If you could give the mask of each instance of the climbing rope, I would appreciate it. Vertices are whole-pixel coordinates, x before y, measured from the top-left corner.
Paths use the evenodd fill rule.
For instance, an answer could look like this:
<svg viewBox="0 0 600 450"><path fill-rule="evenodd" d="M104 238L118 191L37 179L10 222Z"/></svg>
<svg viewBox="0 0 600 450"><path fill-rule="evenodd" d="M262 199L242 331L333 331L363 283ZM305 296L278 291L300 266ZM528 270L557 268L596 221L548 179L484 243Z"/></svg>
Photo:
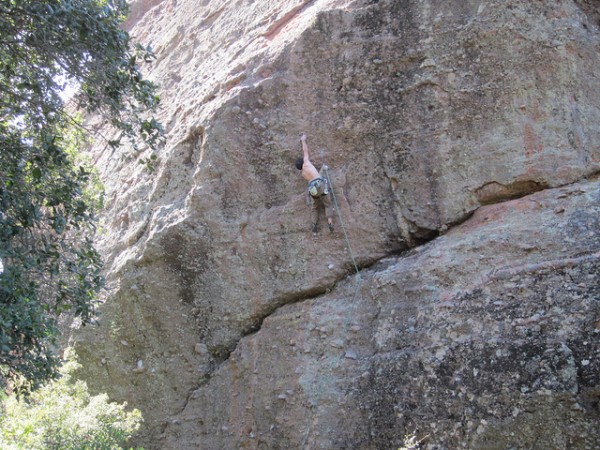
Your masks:
<svg viewBox="0 0 600 450"><path fill-rule="evenodd" d="M324 151L322 148L321 153L321 158L323 166L327 180L328 185L331 192L335 210L337 214L347 245L350 256L356 272L357 280L356 287L353 298L353 304L356 299L361 283L361 277L360 273L352 248L351 244L341 213L337 200L333 186L329 174L328 167L324 159ZM347 326L347 322L345 325Z"/></svg>
<svg viewBox="0 0 600 450"><path fill-rule="evenodd" d="M331 191L332 197L334 204L335 210L337 214L348 248L356 273L360 278L360 273L353 253L351 244L346 229L340 210L332 183L329 174L328 167L324 160L324 150L321 150L321 157L327 180L329 188Z"/></svg>

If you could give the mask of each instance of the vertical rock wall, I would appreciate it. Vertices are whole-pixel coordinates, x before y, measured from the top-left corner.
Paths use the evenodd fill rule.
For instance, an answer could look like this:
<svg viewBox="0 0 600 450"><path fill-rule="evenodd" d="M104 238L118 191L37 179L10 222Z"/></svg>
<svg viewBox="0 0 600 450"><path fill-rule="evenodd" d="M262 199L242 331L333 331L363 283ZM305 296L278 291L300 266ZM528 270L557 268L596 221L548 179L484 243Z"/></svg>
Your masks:
<svg viewBox="0 0 600 450"><path fill-rule="evenodd" d="M429 448L593 448L600 445L600 435L593 424L598 420L598 231L600 148L600 34L594 2L381 0L223 1L162 0L133 2L129 26L138 40L154 43L158 60L145 70L160 85L167 140L152 174L122 153L93 150L106 182L109 199L98 241L105 256L110 287L98 326L77 331L74 340L91 386L141 409L147 422L140 442L146 448L398 448L405 433L415 432ZM329 164L339 212L335 232L310 233L305 184L292 164L300 152L298 132L307 131L315 162Z"/></svg>

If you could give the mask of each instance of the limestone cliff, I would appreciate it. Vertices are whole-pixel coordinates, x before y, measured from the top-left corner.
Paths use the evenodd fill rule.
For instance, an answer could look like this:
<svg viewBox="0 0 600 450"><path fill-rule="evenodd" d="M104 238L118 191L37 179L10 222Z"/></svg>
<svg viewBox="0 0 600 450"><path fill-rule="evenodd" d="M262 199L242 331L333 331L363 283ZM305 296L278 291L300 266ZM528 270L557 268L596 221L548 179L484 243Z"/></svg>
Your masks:
<svg viewBox="0 0 600 450"><path fill-rule="evenodd" d="M551 0L136 0L128 24L137 40L153 43L158 59L144 70L161 85L161 117L168 136L152 174L121 152L109 153L100 145L92 151L107 185L108 201L98 242L106 259L110 287L98 326L77 330L74 341L90 385L140 409L147 421L140 443L148 449L397 449L406 433L416 433L425 448L600 448L600 316L598 279L600 190L600 29L597 1ZM305 130L316 163L327 162L338 205L335 233L311 234L305 184L292 164L300 153L298 133Z"/></svg>

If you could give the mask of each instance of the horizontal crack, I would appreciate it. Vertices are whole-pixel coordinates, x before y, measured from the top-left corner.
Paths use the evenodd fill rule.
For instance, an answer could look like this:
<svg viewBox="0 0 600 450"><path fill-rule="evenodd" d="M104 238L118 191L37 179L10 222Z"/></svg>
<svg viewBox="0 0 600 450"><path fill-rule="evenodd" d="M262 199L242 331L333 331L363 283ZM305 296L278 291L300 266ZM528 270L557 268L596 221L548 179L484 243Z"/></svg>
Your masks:
<svg viewBox="0 0 600 450"><path fill-rule="evenodd" d="M224 364L228 361L243 339L253 335L260 331L265 320L274 314L280 309L285 306L300 303L309 300L315 299L331 291L341 282L360 275L363 271L375 266L379 262L391 256L397 255L397 252L393 252L384 255L378 258L369 259L358 265L359 273L353 271L336 280L328 286L318 286L308 289L302 291L291 299L279 299L270 304L265 313L260 316L253 325L242 331L239 338L228 352L217 358L213 358L213 366L209 372L205 373L202 380L191 388L188 393L180 414L185 410L195 391L203 387L212 379L212 375Z"/></svg>
<svg viewBox="0 0 600 450"><path fill-rule="evenodd" d="M195 391L205 385L211 380L212 376L222 365L228 361L243 339L259 332L262 328L264 321L283 307L314 299L334 290L339 283L360 275L364 271L372 268L381 263L384 266L375 268L375 272L379 272L389 265L383 262L395 256L395 260L413 255L423 246L435 240L440 236L440 232L432 232L425 238L421 238L410 247L397 248L378 257L364 259L357 264L359 271L349 270L342 276L329 285L325 286L315 286L301 291L291 297L282 297L273 301L255 321L252 325L241 331L240 336L227 352L214 359L211 371L205 374L203 380L190 390L185 403L181 411L184 411L191 397ZM590 260L600 258L600 251L575 258L568 258L527 265L510 269L502 269L490 274L488 280L505 278L524 271L544 270L557 269L563 267L567 267ZM462 224L471 217L478 208L454 222L447 224L449 230ZM598 172L585 178L548 189L558 189L566 187L596 176ZM525 197L545 189L540 189L519 196L511 200ZM502 203L510 199L503 198L497 202ZM348 260L347 262L348 267L354 267Z"/></svg>
<svg viewBox="0 0 600 450"><path fill-rule="evenodd" d="M548 188L547 184L529 180L524 180L522 181L516 181L512 183L504 184L493 181L487 183L475 190L475 194L478 201L481 205L486 205L498 203L505 201L523 197Z"/></svg>

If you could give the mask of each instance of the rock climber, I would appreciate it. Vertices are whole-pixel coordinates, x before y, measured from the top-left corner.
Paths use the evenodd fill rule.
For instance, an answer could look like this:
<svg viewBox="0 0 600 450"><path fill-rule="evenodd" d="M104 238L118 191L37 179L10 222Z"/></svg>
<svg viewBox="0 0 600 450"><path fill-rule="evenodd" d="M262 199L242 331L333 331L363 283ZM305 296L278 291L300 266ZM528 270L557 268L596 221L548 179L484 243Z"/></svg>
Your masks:
<svg viewBox="0 0 600 450"><path fill-rule="evenodd" d="M302 144L303 156L298 158L295 165L297 169L301 171L302 176L309 182L308 187L308 194L310 199L311 209L311 229L314 234L318 231L318 211L321 204L324 206L328 227L331 233L334 231L333 218L334 209L329 191L327 172L328 168L324 163L319 172L311 162L309 158L309 150L306 141L306 133L301 133L300 138Z"/></svg>

